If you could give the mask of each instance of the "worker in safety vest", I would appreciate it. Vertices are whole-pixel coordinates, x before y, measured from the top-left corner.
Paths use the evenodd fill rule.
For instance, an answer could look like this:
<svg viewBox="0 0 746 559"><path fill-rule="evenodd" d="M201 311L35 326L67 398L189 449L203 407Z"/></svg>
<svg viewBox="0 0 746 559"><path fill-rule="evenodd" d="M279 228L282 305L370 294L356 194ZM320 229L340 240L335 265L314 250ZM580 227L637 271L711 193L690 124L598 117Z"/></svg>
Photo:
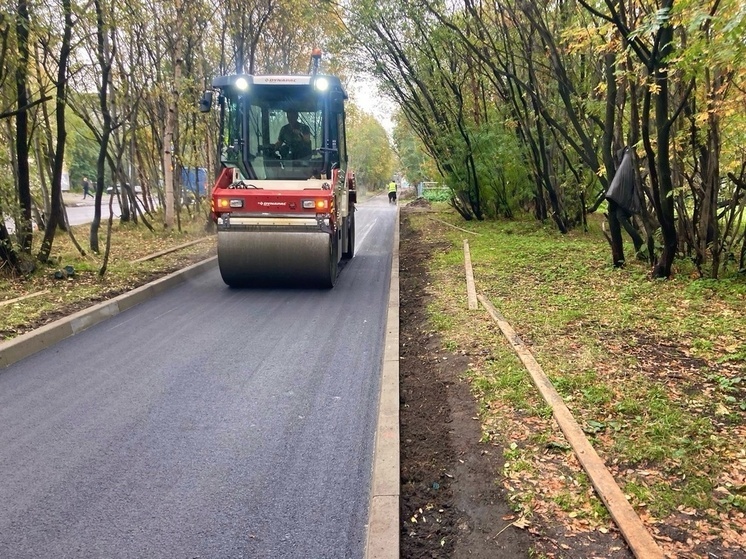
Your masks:
<svg viewBox="0 0 746 559"><path fill-rule="evenodd" d="M397 187L396 182L392 180L389 184L388 187L388 198L390 203L394 203L396 202L397 192Z"/></svg>

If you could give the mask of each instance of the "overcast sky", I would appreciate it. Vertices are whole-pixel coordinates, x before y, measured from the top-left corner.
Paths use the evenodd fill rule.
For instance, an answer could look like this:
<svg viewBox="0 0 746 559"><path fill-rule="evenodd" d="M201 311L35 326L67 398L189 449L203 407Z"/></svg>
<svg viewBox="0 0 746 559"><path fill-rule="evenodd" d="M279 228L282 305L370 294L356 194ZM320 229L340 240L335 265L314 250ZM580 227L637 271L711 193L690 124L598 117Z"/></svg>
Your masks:
<svg viewBox="0 0 746 559"><path fill-rule="evenodd" d="M380 93L374 81L371 78L361 77L353 82L348 93L353 101L361 108L368 113L373 115L384 127L391 137L393 130L392 115L394 111L394 106L392 102Z"/></svg>

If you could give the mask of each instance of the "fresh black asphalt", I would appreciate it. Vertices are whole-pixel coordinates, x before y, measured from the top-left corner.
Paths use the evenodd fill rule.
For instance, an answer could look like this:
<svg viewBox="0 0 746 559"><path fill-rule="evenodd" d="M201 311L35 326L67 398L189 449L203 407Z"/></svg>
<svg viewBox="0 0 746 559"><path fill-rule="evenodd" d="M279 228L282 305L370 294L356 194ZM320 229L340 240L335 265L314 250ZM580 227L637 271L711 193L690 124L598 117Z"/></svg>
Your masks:
<svg viewBox="0 0 746 559"><path fill-rule="evenodd" d="M357 214L357 255L342 269L335 289L231 289L223 284L216 266L188 282L0 371L0 558L69 558L362 558L367 518L371 465L396 209L376 200L360 205Z"/></svg>

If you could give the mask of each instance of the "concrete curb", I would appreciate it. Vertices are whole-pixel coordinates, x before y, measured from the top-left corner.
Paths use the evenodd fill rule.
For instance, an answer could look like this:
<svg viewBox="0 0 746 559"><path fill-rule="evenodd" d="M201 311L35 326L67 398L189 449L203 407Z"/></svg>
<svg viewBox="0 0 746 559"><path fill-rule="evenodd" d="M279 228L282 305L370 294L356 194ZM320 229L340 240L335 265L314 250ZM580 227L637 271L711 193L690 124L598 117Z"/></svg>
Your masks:
<svg viewBox="0 0 746 559"><path fill-rule="evenodd" d="M160 293L201 273L214 264L218 256L215 256L178 271L109 300L98 304L24 334L6 342L0 343L0 370L62 340L116 315Z"/></svg>
<svg viewBox="0 0 746 559"><path fill-rule="evenodd" d="M386 332L375 444L369 511L368 529L365 553L366 559L399 559L400 548L399 539L400 466L399 413L399 214L399 210L397 206L391 273L390 292L387 313Z"/></svg>

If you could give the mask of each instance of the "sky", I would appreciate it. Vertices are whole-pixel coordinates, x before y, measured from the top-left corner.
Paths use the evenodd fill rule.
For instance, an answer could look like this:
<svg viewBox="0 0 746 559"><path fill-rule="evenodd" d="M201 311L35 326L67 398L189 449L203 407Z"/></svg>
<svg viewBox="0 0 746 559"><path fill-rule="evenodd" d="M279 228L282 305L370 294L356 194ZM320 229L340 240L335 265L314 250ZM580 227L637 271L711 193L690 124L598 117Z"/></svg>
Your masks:
<svg viewBox="0 0 746 559"><path fill-rule="evenodd" d="M354 81L351 85L348 92L353 102L366 112L374 116L382 125L391 138L393 134L393 123L392 116L394 112L395 106L393 102L378 91L377 85L373 79L368 77L361 77Z"/></svg>

